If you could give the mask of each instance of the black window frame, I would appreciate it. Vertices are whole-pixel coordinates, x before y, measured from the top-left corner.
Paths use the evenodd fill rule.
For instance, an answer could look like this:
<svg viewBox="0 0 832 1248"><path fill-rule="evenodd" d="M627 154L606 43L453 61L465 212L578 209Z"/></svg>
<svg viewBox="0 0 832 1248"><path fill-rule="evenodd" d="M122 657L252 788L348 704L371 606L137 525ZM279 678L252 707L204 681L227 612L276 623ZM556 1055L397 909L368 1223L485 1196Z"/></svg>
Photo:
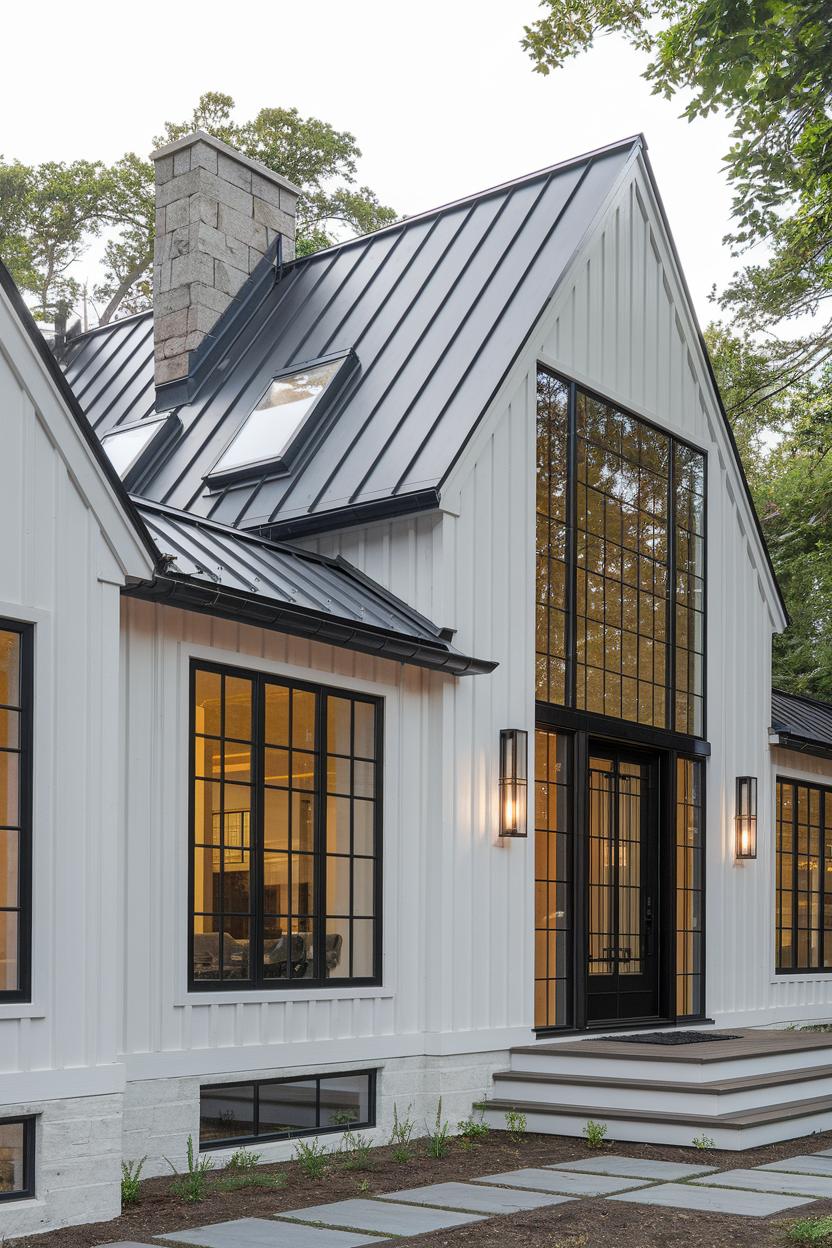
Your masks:
<svg viewBox="0 0 832 1248"><path fill-rule="evenodd" d="M774 803L774 934L775 938L774 967L776 976L832 976L832 964L825 965L825 937L832 934L832 925L826 925L826 897L832 902L832 889L826 894L823 888L827 866L832 860L832 844L827 854L826 832L832 829L827 827L825 797L832 794L832 785L778 773L775 778ZM797 791L801 788L817 792L819 796L818 854L820 887L818 891L819 903L818 942L819 962L817 966L797 964L799 948L799 934L801 930L812 932L812 928L801 929L799 924L798 895L804 892L811 899L812 889L798 889L799 855L797 836L798 826L798 800ZM785 784L793 790L792 813L791 885L790 889L792 922L791 927L793 966L781 966L782 950L781 932L785 929L781 921L783 889L781 883L782 875L780 830L781 826L781 788Z"/></svg>
<svg viewBox="0 0 832 1248"><path fill-rule="evenodd" d="M0 1003L31 1003L32 961L32 893L33 787L34 677L34 625L0 617L0 632L17 633L20 638L21 670L20 707L15 709L20 713L19 756L19 823L18 858L18 906L14 908L18 914L18 988L0 991Z"/></svg>
<svg viewBox="0 0 832 1248"><path fill-rule="evenodd" d="M341 1133L346 1130L361 1130L375 1128L377 1118L377 1084L378 1068L373 1067L320 1074L313 1073L275 1078L244 1080L200 1085L200 1132L199 1151L217 1150L240 1147L248 1144L287 1140L312 1136ZM309 1082L316 1081L316 1128L259 1133L259 1094L262 1087ZM251 1088L253 1093L253 1120L256 1133L246 1136L237 1136L203 1141L201 1129L202 1116L201 1105L203 1093L210 1094L218 1089ZM344 1125L320 1126L321 1114L321 1082L352 1077L368 1077L368 1116L366 1121L357 1120Z"/></svg>
<svg viewBox="0 0 832 1248"><path fill-rule="evenodd" d="M0 1126L24 1125L23 1166L24 1183L22 1187L13 1191L5 1192L0 1192L0 1202L5 1203L34 1198L35 1194L36 1123L36 1115L23 1115L19 1116L0 1118Z"/></svg>
<svg viewBox="0 0 832 1248"><path fill-rule="evenodd" d="M193 657L190 663L189 677L188 756L189 809L188 828L188 991L195 993L237 993L321 990L337 992L347 988L379 987L382 983L383 965L383 840L384 698L341 686L306 681L272 672L245 668ZM312 693L317 697L315 750L318 760L314 836L316 871L316 902L314 947L319 960L325 947L326 907L324 903L325 878L327 791L327 723L323 708L328 697L371 703L375 707L374 854L373 974L368 976L273 978L263 975L264 913L262 898L262 856L265 788L262 775L262 759L266 748L263 714L265 688L269 683ZM250 814L253 900L251 908L252 926L249 949L249 975L248 979L196 978L194 972L195 857L194 853L195 727L196 674L200 671L252 681L252 806ZM251 955L252 946L257 954L256 962Z"/></svg>
<svg viewBox="0 0 832 1248"><path fill-rule="evenodd" d="M565 698L563 703L542 701L535 690L537 711L553 708L566 713L560 721L571 726L596 725L599 733L612 730L618 735L624 725L633 739L662 744L676 742L681 750L698 753L698 743L707 742L708 634L708 547L709 455L706 449L647 418L593 387L575 381L539 359L536 363L536 375L542 371L567 389L566 504L566 659ZM668 479L668 525L667 674L665 723L663 727L613 717L577 707L577 538L577 395L578 391L668 438L670 452ZM702 730L694 734L676 728L676 609L677 605L674 488L674 445L690 449L703 458L702 671ZM535 583L535 619L537 615L537 587Z"/></svg>

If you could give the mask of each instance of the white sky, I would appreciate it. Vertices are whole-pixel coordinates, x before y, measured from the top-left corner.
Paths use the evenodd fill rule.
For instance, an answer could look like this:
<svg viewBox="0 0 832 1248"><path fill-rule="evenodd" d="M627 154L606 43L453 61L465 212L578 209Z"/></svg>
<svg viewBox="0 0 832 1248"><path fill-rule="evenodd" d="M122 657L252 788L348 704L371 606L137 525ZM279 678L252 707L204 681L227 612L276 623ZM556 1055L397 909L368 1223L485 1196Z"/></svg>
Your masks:
<svg viewBox="0 0 832 1248"><path fill-rule="evenodd" d="M85 157L113 160L127 150L147 153L164 120L184 120L203 91L220 90L234 96L241 120L264 106L292 106L355 133L363 152L359 178L401 213L409 215L640 131L644 134L701 323L715 317L707 296L713 284L723 287L736 266L721 239L729 227L730 192L720 166L729 142L727 122L718 116L690 124L680 119L681 101L655 98L640 75L645 60L614 39L547 78L537 75L519 45L523 24L536 17L536 0L424 0L406 5L399 0L166 0L128 4L114 0L43 0L3 6L4 71L0 79L0 155L29 162Z"/></svg>

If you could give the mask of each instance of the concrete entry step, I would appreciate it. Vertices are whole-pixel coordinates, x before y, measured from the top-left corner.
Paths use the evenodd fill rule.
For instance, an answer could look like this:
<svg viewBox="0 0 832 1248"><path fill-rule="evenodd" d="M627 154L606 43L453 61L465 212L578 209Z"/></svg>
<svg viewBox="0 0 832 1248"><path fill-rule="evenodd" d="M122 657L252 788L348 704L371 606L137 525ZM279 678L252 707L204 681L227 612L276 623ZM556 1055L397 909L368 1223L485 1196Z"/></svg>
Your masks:
<svg viewBox="0 0 832 1248"><path fill-rule="evenodd" d="M511 1111L525 1114L527 1131L581 1137L589 1120L604 1123L608 1126L608 1139L690 1146L695 1138L708 1137L718 1149L740 1150L832 1129L832 1097L822 1097L793 1102L780 1103L761 1108L714 1115L702 1114L685 1114L659 1109L633 1109L608 1106L600 1095L596 1102L581 1105L515 1101L497 1098L484 1102L481 1106L486 1123L494 1129L505 1129L505 1115Z"/></svg>

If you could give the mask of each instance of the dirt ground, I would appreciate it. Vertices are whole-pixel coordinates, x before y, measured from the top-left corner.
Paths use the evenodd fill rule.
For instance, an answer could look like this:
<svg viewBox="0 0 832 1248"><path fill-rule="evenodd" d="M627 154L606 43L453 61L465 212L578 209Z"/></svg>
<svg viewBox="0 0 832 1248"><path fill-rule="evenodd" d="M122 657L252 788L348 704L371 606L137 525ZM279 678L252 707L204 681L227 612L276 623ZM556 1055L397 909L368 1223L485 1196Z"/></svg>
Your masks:
<svg viewBox="0 0 832 1248"><path fill-rule="evenodd" d="M438 1161L425 1155L425 1141L413 1141L410 1161L396 1162L389 1148L373 1149L371 1169L349 1171L335 1156L323 1178L310 1181L295 1162L258 1167L258 1172L281 1171L286 1175L286 1186L210 1192L202 1202L190 1205L171 1193L171 1178L153 1178L142 1183L140 1201L113 1221L69 1228L12 1241L16 1248L87 1248L115 1241L151 1242L152 1237L195 1226L242 1217L266 1217L305 1206L359 1196L365 1197L433 1182L462 1180L507 1170L600 1155L574 1138L525 1134L514 1143L504 1132L494 1132L468 1149L454 1139L446 1156ZM786 1248L786 1230L795 1217L832 1213L832 1200L817 1201L799 1210L764 1219L668 1210L595 1198L585 1199L406 1240L419 1248L628 1248ZM785 1157L832 1148L831 1132L738 1153L625 1143L604 1145L607 1153L715 1166L719 1169L750 1167Z"/></svg>

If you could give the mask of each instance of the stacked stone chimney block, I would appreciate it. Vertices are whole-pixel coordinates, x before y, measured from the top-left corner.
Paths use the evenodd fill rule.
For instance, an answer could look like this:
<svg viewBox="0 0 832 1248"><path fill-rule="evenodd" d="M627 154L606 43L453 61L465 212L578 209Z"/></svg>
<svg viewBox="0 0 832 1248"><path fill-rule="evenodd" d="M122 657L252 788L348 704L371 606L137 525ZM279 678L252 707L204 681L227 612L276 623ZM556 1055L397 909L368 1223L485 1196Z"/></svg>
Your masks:
<svg viewBox="0 0 832 1248"><path fill-rule="evenodd" d="M154 251L154 313L155 379L157 385L187 377L190 354L210 335L217 320L240 290L278 233L282 236L283 261L294 258L296 208L299 189L279 175L204 132L198 131L152 153L156 178L156 233Z"/></svg>

